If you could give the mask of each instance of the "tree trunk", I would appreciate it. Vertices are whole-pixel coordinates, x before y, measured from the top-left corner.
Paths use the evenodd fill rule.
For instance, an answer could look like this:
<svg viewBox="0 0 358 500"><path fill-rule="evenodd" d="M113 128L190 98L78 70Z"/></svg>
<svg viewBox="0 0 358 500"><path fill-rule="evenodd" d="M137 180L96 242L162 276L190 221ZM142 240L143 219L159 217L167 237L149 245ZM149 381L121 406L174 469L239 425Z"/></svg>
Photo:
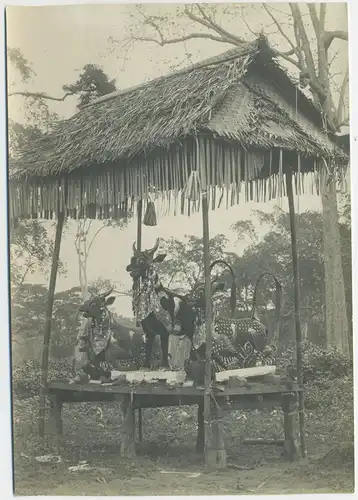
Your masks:
<svg viewBox="0 0 358 500"><path fill-rule="evenodd" d="M340 241L339 222L335 182L331 180L330 184L322 183L322 191L321 195L322 201L323 231L324 255L325 291L325 310L326 346L329 348L335 347L344 355L349 356L348 325L345 293L342 262Z"/></svg>

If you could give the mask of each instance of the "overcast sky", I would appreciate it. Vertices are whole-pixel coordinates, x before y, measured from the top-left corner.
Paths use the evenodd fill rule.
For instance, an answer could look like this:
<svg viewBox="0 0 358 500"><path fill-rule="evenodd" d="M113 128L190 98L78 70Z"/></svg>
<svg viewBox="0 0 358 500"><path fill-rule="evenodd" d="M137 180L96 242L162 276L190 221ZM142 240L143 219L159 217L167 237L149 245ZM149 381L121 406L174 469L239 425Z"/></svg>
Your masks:
<svg viewBox="0 0 358 500"><path fill-rule="evenodd" d="M118 89L128 87L169 72L173 66L188 65L188 52L191 56L191 61L195 62L227 50L230 46L207 40L195 40L165 47L142 42L137 43L125 53L124 40L132 28L137 31L142 28L134 18L135 5L103 5L76 5L53 7L8 7L7 12L8 47L18 47L26 58L30 61L36 74L32 81L26 85L21 84L17 74L10 71L11 90L26 90L43 92L59 97L63 95L62 86L75 81L82 67L87 63L99 64L111 78L115 78ZM103 230L93 246L88 265L89 280L96 280L99 276L112 279L126 287L130 286L130 280L125 270L130 258L132 243L135 239L136 226L134 221L124 230L109 228ZM150 246L157 237L171 237L181 238L186 234L202 235L201 216L197 214L189 219L185 217L162 217L157 228L143 228L143 246ZM272 210L273 203L269 205L246 203L228 210L222 209L210 215L210 236L223 232L230 240L229 250L243 251L237 245L230 226L239 219L248 219L252 209ZM245 37L252 36L247 27L258 32L264 26L266 32L273 32L272 21L266 16L261 15L258 6L249 5L245 11L246 26L236 10L234 16L222 15L220 19L225 27ZM64 238L61 250L61 257L67 265L68 273L67 278L59 277L57 289L62 290L78 285L78 274L73 228ZM343 4L329 4L327 21L329 29L347 29L345 9ZM347 63L347 53L346 42L338 42L335 47L341 51L332 64L332 71L337 74L337 82ZM51 109L63 117L70 117L75 111L76 99L69 98L59 103L51 103ZM9 115L18 122L23 120L23 100L13 97L10 102ZM312 196L301 196L299 202L300 210L320 208L320 198ZM153 13L165 15L175 12L176 6L158 4L145 7ZM130 300L117 298L116 310L127 315L131 314ZM32 276L32 281L45 284L46 280L42 275ZM286 15L276 12L276 16L283 22L287 21ZM274 33L271 39L277 44L281 38ZM275 5L285 11L287 4ZM180 27L185 30L185 23L180 19ZM95 232L99 223L92 225ZM110 42L110 36L119 42ZM287 205L285 199L282 203L283 209ZM288 49L285 44L281 50Z"/></svg>

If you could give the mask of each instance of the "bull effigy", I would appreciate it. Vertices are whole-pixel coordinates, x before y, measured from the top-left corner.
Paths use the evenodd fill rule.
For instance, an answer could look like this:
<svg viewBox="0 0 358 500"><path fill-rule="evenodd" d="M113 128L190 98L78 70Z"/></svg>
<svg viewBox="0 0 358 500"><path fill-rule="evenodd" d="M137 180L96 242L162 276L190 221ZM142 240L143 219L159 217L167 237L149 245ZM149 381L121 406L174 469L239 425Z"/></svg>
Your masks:
<svg viewBox="0 0 358 500"><path fill-rule="evenodd" d="M112 290L91 297L81 305L80 310L86 320L85 328L78 340L78 347L80 352L86 353L87 361L83 367L83 372L88 375L90 379L107 381L111 379L111 371L116 370L137 370L145 367L147 343L145 334L142 328L125 326L115 318L107 307L114 303L115 297L110 295ZM154 345L150 355L153 363L158 362L160 358L158 346Z"/></svg>
<svg viewBox="0 0 358 500"><path fill-rule="evenodd" d="M127 270L133 278L133 311L138 314L144 328L144 321L154 316L166 326L167 335L164 340L166 350L169 334L189 338L192 346L189 360L186 361L186 370L189 375L191 364L205 359L205 340L204 287L197 287L194 293L183 296L173 292L163 286L154 265L164 260L165 254L154 255L160 245L158 240L155 247L150 250L139 251L133 244L133 256ZM263 273L257 281L254 293L252 312L249 318L238 319L218 317L214 311L213 319L212 364L214 373L233 368L243 368L255 366L259 364L275 364L275 359L273 355L275 349L268 345L268 331L266 327L256 316L256 296L259 282L264 275L270 275L276 283L276 310L280 308L281 285L275 277L269 273ZM210 267L210 271L217 263L224 263L231 271L233 282L231 292L231 301L232 311L236 306L236 283L234 274L229 264L224 261L214 261ZM223 283L212 284L212 296L218 291L223 289ZM148 334L155 336L154 327ZM164 357L163 344L163 338L161 335L162 351ZM149 347L147 355L151 352Z"/></svg>

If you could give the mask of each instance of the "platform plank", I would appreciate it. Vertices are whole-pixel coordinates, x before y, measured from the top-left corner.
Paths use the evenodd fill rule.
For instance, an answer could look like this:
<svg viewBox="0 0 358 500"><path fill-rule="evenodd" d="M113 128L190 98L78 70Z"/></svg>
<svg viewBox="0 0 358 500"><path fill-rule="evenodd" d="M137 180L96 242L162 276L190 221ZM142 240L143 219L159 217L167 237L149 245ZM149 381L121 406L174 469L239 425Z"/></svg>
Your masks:
<svg viewBox="0 0 358 500"><path fill-rule="evenodd" d="M78 384L74 383L70 384L66 381L51 381L48 385L48 393L61 392L77 392L105 394L131 394L136 395L189 396L197 397L205 395L203 389L191 387L169 387L165 385L155 385L151 384L131 385L127 384L115 385L104 384L100 385L88 383L86 384ZM228 387L217 388L213 387L213 392L219 396L272 394L295 392L303 390L296 384L278 384L260 383L252 382L243 387L239 387L227 388Z"/></svg>
<svg viewBox="0 0 358 500"><path fill-rule="evenodd" d="M216 374L216 381L221 382L228 381L230 377L238 377L247 379L251 378L260 377L267 375L276 373L276 366L272 365L261 366L251 367L239 369L235 369L223 371Z"/></svg>
<svg viewBox="0 0 358 500"><path fill-rule="evenodd" d="M180 384L184 383L186 376L184 371L168 371L160 370L156 371L111 371L111 379L114 381L120 379L129 383L153 382L157 381L161 381L169 385L174 384Z"/></svg>

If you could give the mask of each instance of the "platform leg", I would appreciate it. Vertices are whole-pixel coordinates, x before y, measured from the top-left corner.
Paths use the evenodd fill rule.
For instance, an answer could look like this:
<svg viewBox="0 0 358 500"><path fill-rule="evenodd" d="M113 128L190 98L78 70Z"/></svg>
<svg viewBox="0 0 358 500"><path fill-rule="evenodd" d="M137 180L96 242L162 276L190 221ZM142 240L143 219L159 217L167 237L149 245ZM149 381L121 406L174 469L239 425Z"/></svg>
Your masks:
<svg viewBox="0 0 358 500"><path fill-rule="evenodd" d="M142 412L142 408L138 408L138 434L139 442L142 443L143 439L143 427Z"/></svg>
<svg viewBox="0 0 358 500"><path fill-rule="evenodd" d="M227 458L224 440L224 425L223 418L224 414L222 408L215 405L211 407L211 428L208 436L206 436L205 461L206 465L218 468L226 468L227 464Z"/></svg>
<svg viewBox="0 0 358 500"><path fill-rule="evenodd" d="M56 437L56 448L59 455L63 449L63 430L62 411L63 403L61 399L57 396L50 396L50 427L52 432Z"/></svg>
<svg viewBox="0 0 358 500"><path fill-rule="evenodd" d="M120 455L124 457L130 457L135 456L135 425L134 410L133 405L131 401L130 396L123 396L121 403L122 419L122 434L120 450Z"/></svg>
<svg viewBox="0 0 358 500"><path fill-rule="evenodd" d="M202 453L204 452L205 444L205 436L204 415L204 409L203 402L200 402L198 406L198 424L196 448L196 452L198 453Z"/></svg>
<svg viewBox="0 0 358 500"><path fill-rule="evenodd" d="M282 403L284 415L284 455L288 460L293 461L298 458L298 449L296 431L296 401L290 396L285 396Z"/></svg>

